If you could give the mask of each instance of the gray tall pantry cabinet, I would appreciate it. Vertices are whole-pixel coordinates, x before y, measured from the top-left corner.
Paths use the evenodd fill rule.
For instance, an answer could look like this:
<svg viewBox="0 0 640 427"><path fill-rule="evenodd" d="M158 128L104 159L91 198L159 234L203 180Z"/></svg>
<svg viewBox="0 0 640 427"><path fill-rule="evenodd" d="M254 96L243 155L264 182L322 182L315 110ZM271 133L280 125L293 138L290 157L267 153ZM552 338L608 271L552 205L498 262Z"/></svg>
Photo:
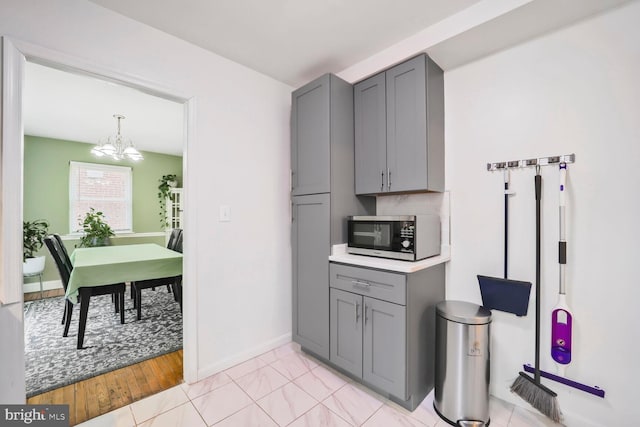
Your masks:
<svg viewBox="0 0 640 427"><path fill-rule="evenodd" d="M329 359L329 257L332 245L346 242L346 216L375 213L374 201L360 200L354 194L354 165L353 86L331 74L327 74L298 89L292 93L291 128L292 232L292 293L293 301L292 330L293 340L298 343L306 350L325 359Z"/></svg>
<svg viewBox="0 0 640 427"><path fill-rule="evenodd" d="M444 104L443 71L427 55L420 55L358 83L354 87L355 117L355 154L356 194L375 194L420 191L444 191Z"/></svg>

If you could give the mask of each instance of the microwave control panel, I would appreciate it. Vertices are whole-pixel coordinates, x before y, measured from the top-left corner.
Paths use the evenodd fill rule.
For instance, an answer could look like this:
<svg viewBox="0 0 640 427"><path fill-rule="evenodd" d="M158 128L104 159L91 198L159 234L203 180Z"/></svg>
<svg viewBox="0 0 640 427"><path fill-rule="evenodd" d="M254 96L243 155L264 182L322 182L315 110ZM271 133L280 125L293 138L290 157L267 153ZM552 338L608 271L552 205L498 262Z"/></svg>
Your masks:
<svg viewBox="0 0 640 427"><path fill-rule="evenodd" d="M413 222L405 222L402 227L400 231L401 244L403 250L409 252L413 252L414 235L414 231L415 227Z"/></svg>

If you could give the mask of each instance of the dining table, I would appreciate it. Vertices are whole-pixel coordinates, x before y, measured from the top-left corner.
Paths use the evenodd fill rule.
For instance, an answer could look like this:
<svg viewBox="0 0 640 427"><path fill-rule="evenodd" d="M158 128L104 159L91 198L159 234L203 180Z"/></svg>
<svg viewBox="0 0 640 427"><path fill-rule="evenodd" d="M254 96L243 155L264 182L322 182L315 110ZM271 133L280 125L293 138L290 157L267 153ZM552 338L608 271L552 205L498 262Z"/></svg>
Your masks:
<svg viewBox="0 0 640 427"><path fill-rule="evenodd" d="M66 291L65 296L71 303L76 304L82 288L98 287L118 283L129 282L178 276L182 275L182 254L157 244L144 244L120 245L83 248L75 248L70 257L73 266ZM78 338L78 349L82 346L88 301L86 301L87 308L81 308L81 314ZM81 299L81 305L86 302Z"/></svg>

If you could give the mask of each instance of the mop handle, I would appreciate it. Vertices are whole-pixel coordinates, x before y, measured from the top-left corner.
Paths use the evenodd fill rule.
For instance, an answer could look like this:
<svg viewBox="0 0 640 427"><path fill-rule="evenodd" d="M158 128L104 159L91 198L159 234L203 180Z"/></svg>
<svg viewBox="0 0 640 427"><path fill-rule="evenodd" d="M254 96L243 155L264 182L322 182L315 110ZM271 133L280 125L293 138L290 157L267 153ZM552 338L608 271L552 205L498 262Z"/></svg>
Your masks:
<svg viewBox="0 0 640 427"><path fill-rule="evenodd" d="M541 190L542 178L540 174L540 165L536 166L535 185L536 211L536 313L535 336L535 367L534 378L536 383L540 385L540 322L541 300L540 280L541 248Z"/></svg>
<svg viewBox="0 0 640 427"><path fill-rule="evenodd" d="M562 295L566 294L566 276L565 272L566 258L566 245L565 212L566 178L567 164L563 162L559 167L560 176L559 197L559 293Z"/></svg>

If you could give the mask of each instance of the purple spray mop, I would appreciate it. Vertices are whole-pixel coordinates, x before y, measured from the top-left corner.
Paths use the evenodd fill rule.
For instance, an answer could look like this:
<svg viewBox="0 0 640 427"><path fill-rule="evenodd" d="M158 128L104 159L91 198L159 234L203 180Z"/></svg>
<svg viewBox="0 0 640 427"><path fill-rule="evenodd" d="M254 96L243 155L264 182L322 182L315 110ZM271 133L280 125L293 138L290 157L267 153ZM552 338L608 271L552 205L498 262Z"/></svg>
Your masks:
<svg viewBox="0 0 640 427"><path fill-rule="evenodd" d="M597 386L588 386L565 377L565 367L571 362L572 330L572 316L566 301L566 281L565 272L566 258L565 213L566 179L567 166L564 162L560 164L559 209L559 299L552 312L551 351L551 356L557 364L557 375L543 371L539 371L541 376L602 398L605 398L605 391ZM534 367L525 364L524 369L528 372L534 372Z"/></svg>
<svg viewBox="0 0 640 427"><path fill-rule="evenodd" d="M571 362L572 326L572 316L566 301L566 276L565 272L566 258L565 219L566 171L567 173L567 166L564 162L560 164L559 209L559 298L557 303L552 312L551 355L554 360L558 363L558 374L564 376L564 367Z"/></svg>

